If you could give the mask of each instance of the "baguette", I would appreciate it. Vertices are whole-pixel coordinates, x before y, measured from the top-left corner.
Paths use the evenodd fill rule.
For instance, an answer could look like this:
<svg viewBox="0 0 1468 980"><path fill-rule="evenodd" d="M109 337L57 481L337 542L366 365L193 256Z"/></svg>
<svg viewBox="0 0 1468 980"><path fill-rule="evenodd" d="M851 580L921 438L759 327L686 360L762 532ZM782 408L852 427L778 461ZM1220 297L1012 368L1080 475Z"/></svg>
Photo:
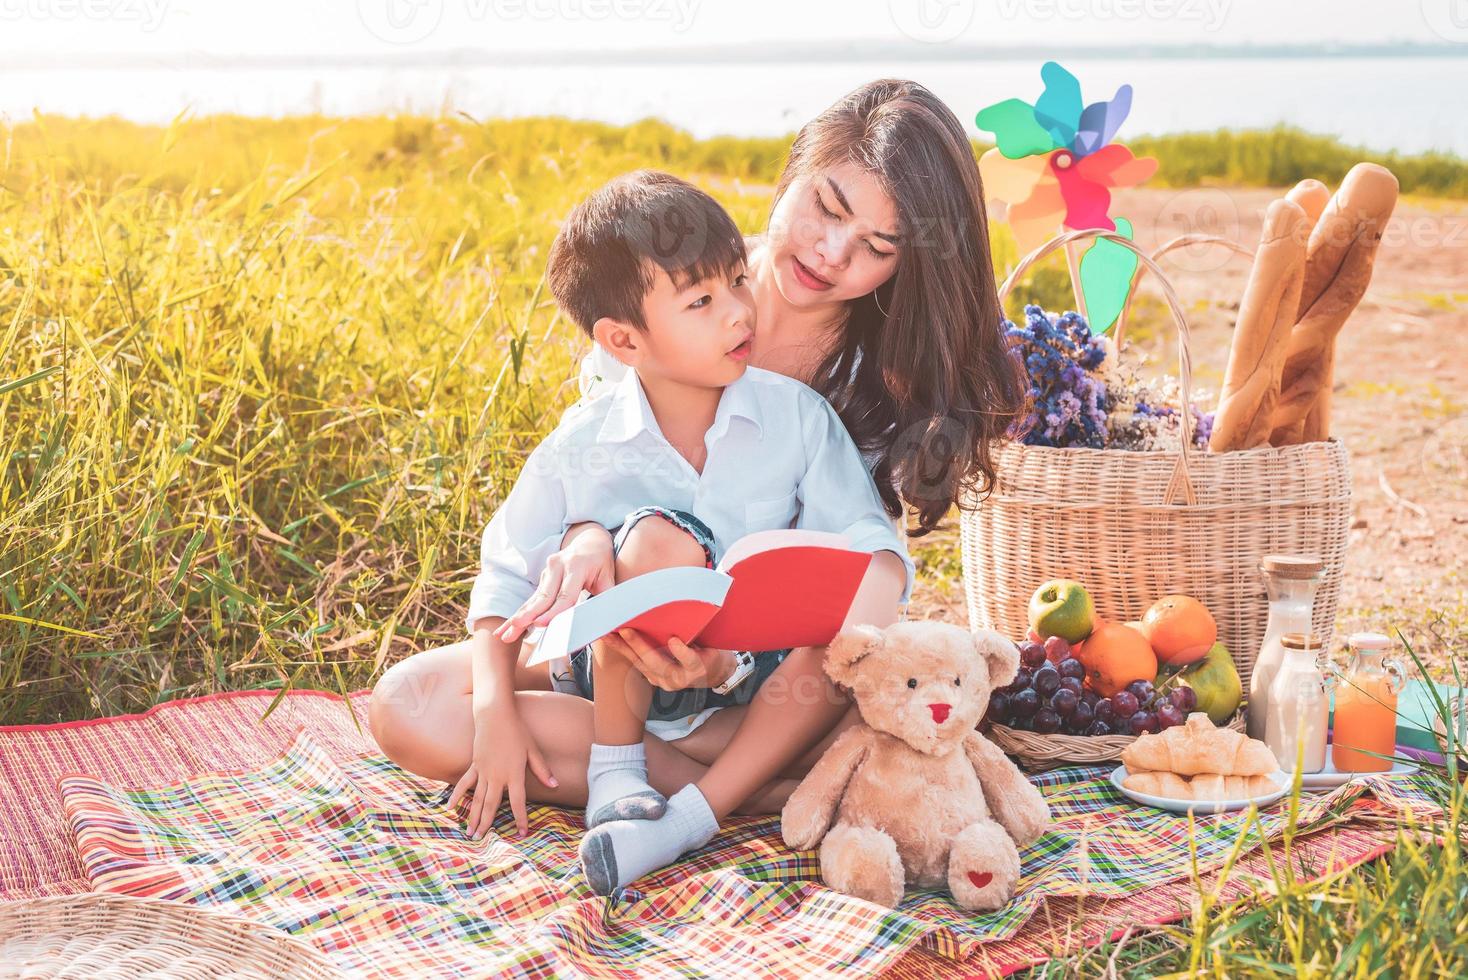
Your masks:
<svg viewBox="0 0 1468 980"><path fill-rule="evenodd" d="M1329 410L1336 336L1367 290L1379 241L1396 203L1399 183L1389 170L1374 164L1362 163L1353 167L1328 205L1310 237L1296 323L1291 332L1281 380L1281 392L1271 420L1271 445L1279 446L1329 437Z"/></svg>
<svg viewBox="0 0 1468 980"><path fill-rule="evenodd" d="M1312 230L1318 223L1331 197L1330 189L1321 181L1311 178L1307 178L1297 183L1286 195L1285 199L1300 206L1305 212L1309 221L1309 226Z"/></svg>
<svg viewBox="0 0 1468 980"><path fill-rule="evenodd" d="M1246 286L1230 350L1224 384L1209 443L1211 452L1225 452L1267 445L1272 431L1272 414L1278 397L1289 335L1293 327L1303 285L1307 245L1312 220L1302 206L1287 199L1277 199L1267 209L1260 244Z"/></svg>
<svg viewBox="0 0 1468 980"><path fill-rule="evenodd" d="M1264 743L1232 730L1215 727L1205 712L1192 712L1184 725L1141 736L1122 752L1121 759L1129 772L1163 771L1182 776L1205 774L1251 776L1272 773L1279 768L1276 757Z"/></svg>
<svg viewBox="0 0 1468 980"><path fill-rule="evenodd" d="M1164 798L1203 801L1242 800L1264 795L1275 789L1277 785L1266 775L1223 775L1212 773L1184 777L1168 771L1129 771L1122 785L1134 791Z"/></svg>

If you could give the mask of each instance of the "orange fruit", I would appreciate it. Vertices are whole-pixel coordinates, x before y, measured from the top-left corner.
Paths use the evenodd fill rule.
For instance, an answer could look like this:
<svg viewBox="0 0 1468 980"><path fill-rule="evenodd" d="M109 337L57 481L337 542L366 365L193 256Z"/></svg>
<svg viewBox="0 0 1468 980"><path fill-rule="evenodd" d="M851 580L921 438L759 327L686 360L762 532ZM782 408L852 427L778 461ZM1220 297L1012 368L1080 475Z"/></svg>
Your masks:
<svg viewBox="0 0 1468 980"><path fill-rule="evenodd" d="M1157 659L1144 635L1131 627L1120 623L1105 623L1094 630L1086 640L1083 649L1078 656L1086 671L1086 683L1095 691L1105 697L1110 697L1135 680L1153 680L1157 673Z"/></svg>
<svg viewBox="0 0 1468 980"><path fill-rule="evenodd" d="M1182 666L1202 660L1217 640L1217 624L1210 612L1199 600L1186 595L1168 595L1160 599L1147 611L1142 621L1142 629L1160 663L1175 666Z"/></svg>

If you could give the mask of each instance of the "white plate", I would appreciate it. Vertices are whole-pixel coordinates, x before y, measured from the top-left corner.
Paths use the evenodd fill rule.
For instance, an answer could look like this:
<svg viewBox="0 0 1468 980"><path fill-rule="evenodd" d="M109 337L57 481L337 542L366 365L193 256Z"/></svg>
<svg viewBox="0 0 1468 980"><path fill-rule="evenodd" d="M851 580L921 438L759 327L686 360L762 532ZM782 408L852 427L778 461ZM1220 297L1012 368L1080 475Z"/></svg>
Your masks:
<svg viewBox="0 0 1468 980"><path fill-rule="evenodd" d="M1417 766L1399 761L1394 763L1391 769L1377 773L1355 772L1341 772L1335 769L1328 755L1325 768L1320 772L1303 774L1301 778L1302 788L1309 789L1325 789L1338 787L1354 779L1366 776L1409 773L1416 771ZM1287 779L1293 775L1289 771L1285 773Z"/></svg>
<svg viewBox="0 0 1468 980"><path fill-rule="evenodd" d="M1128 773L1124 764L1113 771L1110 778L1113 785L1120 793L1137 802L1153 807L1178 813L1193 811L1206 814L1227 812L1243 809L1252 804L1261 808L1283 797L1288 791L1290 784L1287 775L1278 771L1268 775L1278 788L1271 792L1251 798L1239 800L1210 801L1183 800L1156 796L1131 790L1122 784Z"/></svg>

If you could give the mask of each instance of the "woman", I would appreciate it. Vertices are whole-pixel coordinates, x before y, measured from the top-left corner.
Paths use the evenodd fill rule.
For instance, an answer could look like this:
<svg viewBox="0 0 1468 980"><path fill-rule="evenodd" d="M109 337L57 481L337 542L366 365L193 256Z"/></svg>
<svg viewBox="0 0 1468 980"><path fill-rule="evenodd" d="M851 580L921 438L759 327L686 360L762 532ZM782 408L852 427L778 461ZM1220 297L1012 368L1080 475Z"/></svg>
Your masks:
<svg viewBox="0 0 1468 980"><path fill-rule="evenodd" d="M927 534L969 490L987 491L994 477L991 450L1023 409L1023 367L1006 352L978 166L963 128L952 112L921 84L880 79L850 93L800 130L776 189L766 237L751 243L749 268L758 314L751 364L807 382L833 404L867 462L893 520L908 516L911 537ZM591 701L556 689L545 668L516 667L514 701L521 738L489 740L473 720L469 639L407 658L388 671L375 689L369 716L382 751L411 771L456 784L452 799L473 791L468 824L476 835L486 829L507 792L520 834L527 833L524 800L584 807L591 731ZM696 781L715 814L778 812L791 789L857 712L822 671L823 648L800 648L784 658L747 704L724 707L677 741L646 739L648 780L665 797ZM571 528L532 597L497 633L508 642L572 604L583 588L595 593L612 584L612 535L597 525ZM847 621L886 626L897 619L905 575L898 556L880 552L871 565ZM708 685L697 658L676 659L633 636L609 639L664 691ZM584 388L621 365L595 353L583 371Z"/></svg>

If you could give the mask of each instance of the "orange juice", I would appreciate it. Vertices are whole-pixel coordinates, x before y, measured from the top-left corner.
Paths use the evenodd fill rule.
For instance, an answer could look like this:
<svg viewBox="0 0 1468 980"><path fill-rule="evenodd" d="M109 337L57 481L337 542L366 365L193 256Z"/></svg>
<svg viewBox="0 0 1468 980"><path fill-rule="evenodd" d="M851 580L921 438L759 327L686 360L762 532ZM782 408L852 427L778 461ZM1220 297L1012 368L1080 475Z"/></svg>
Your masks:
<svg viewBox="0 0 1468 980"><path fill-rule="evenodd" d="M1382 660L1391 640L1380 634L1353 634L1348 641L1355 656L1336 688L1332 754L1333 767L1340 772L1381 772L1391 768L1395 745L1398 692L1405 678L1396 660Z"/></svg>

